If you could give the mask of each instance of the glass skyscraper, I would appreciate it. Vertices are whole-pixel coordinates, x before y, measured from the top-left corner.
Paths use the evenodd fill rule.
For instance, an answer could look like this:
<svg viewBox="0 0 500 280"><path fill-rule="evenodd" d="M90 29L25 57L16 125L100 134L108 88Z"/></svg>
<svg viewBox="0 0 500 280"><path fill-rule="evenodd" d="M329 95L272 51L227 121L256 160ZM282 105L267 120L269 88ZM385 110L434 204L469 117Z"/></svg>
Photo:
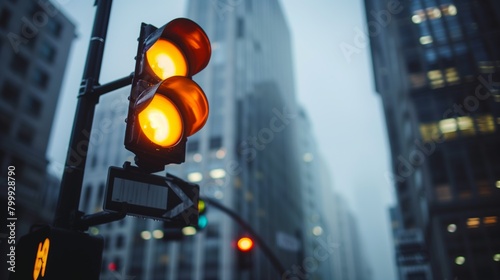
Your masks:
<svg viewBox="0 0 500 280"><path fill-rule="evenodd" d="M365 0L368 25L367 35L370 39L376 90L382 96L392 155L393 170L387 177L393 181L399 205L393 211L394 221L400 224L399 231L407 232L396 236L412 236L413 242L396 242L396 249L401 279L430 279L423 263L430 265L434 279L500 279L500 203L500 149L498 145L500 138L500 2L490 0L479 1L465 0L423 0L403 1ZM403 243L412 244L412 250L403 247Z"/></svg>

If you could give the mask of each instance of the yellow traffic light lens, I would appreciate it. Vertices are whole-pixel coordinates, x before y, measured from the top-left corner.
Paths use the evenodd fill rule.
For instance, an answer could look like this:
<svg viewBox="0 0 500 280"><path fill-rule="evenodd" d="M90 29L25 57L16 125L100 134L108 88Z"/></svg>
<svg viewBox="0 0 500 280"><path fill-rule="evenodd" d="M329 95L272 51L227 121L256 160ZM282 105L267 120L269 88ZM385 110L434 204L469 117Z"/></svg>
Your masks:
<svg viewBox="0 0 500 280"><path fill-rule="evenodd" d="M204 213L206 205L204 200L199 199L198 204L198 209L199 213Z"/></svg>
<svg viewBox="0 0 500 280"><path fill-rule="evenodd" d="M237 243L238 249L242 251L250 251L253 247L253 243L252 239L251 239L247 237L242 237L244 238L240 238Z"/></svg>
<svg viewBox="0 0 500 280"><path fill-rule="evenodd" d="M169 147L177 144L183 135L183 123L180 111L178 109L169 99L164 96L157 94L155 94L153 98L146 108L138 114L139 124L144 134L152 142L162 147Z"/></svg>
<svg viewBox="0 0 500 280"><path fill-rule="evenodd" d="M146 52L146 56L149 66L154 73L159 79L164 80L170 77L175 76L187 76L187 63L185 58L183 54L177 46L168 41L163 39L159 39Z"/></svg>

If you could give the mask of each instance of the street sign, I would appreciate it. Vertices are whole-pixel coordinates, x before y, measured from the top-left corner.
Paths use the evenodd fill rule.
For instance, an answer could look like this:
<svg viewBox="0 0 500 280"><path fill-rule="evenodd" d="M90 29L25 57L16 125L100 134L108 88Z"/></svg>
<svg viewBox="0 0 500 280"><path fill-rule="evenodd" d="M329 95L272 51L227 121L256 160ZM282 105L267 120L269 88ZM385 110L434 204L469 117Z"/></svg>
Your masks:
<svg viewBox="0 0 500 280"><path fill-rule="evenodd" d="M300 250L301 244L299 239L287 233L280 231L279 230L276 234L276 243L278 247L291 252L296 252Z"/></svg>
<svg viewBox="0 0 500 280"><path fill-rule="evenodd" d="M198 209L199 187L198 185L187 182L167 173L165 177L146 173L136 167L128 165L125 168L109 167L106 195L103 208L109 211L125 213L130 215L166 221L170 226L196 226L198 223Z"/></svg>

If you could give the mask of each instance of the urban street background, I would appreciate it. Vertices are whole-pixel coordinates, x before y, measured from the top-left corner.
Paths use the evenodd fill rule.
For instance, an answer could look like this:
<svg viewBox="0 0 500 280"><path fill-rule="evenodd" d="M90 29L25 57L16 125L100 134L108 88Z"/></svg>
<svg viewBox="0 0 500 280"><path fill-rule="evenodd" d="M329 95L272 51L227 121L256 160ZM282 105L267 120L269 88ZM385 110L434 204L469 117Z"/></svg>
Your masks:
<svg viewBox="0 0 500 280"><path fill-rule="evenodd" d="M342 194L357 217L364 250L372 272L373 280L394 280L394 256L390 233L390 222L388 208L394 203L393 187L387 177L390 170L388 158L388 146L381 101L373 86L369 49L369 39L366 31L366 17L363 1L319 0L313 1L281 0L292 35L296 92L300 103L304 106L310 118L320 150L329 167L335 190ZM104 83L130 74L133 70L140 23L145 22L159 26L177 17L185 17L186 1L144 1L120 0L113 4L100 81ZM53 2L77 25L77 37L72 47L63 84L48 152L52 172L60 176L65 158L82 73L95 11L92 1L61 0ZM231 12L232 6L242 4L242 0L227 0L225 6L216 5L218 1L211 1L214 9L220 9L220 16Z"/></svg>

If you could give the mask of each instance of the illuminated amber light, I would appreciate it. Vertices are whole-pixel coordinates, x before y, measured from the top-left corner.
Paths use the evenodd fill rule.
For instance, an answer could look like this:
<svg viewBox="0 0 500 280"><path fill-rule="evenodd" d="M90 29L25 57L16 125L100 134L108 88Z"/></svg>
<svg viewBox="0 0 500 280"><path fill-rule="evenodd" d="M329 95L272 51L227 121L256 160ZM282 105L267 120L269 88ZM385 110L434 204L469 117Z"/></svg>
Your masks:
<svg viewBox="0 0 500 280"><path fill-rule="evenodd" d="M478 218L470 218L467 220L467 224L468 228L475 228L479 227L480 223L480 219Z"/></svg>
<svg viewBox="0 0 500 280"><path fill-rule="evenodd" d="M251 239L247 237L243 237L238 240L237 245L239 249L239 250L244 251L250 251L253 247L253 243L252 239Z"/></svg>
<svg viewBox="0 0 500 280"><path fill-rule="evenodd" d="M484 217L483 219L483 223L486 225L492 225L497 223L497 216L487 216L489 217Z"/></svg>
<svg viewBox="0 0 500 280"><path fill-rule="evenodd" d="M34 266L33 275L33 279L35 280L39 279L40 274L43 278L45 275L45 273L48 256L50 244L50 240L47 237L44 241L39 243Z"/></svg>
<svg viewBox="0 0 500 280"><path fill-rule="evenodd" d="M147 61L150 67L154 73L157 77L163 80L173 76L186 76L188 71L187 67L187 63L185 58L181 51L175 45L168 41L163 39L160 39L152 45L151 48L146 51L146 55Z"/></svg>
<svg viewBox="0 0 500 280"><path fill-rule="evenodd" d="M175 105L167 98L161 95L156 94L146 108L138 114L139 124L141 127L143 132L150 141L162 147L169 147L178 143L182 136L183 132L183 122L179 111Z"/></svg>

